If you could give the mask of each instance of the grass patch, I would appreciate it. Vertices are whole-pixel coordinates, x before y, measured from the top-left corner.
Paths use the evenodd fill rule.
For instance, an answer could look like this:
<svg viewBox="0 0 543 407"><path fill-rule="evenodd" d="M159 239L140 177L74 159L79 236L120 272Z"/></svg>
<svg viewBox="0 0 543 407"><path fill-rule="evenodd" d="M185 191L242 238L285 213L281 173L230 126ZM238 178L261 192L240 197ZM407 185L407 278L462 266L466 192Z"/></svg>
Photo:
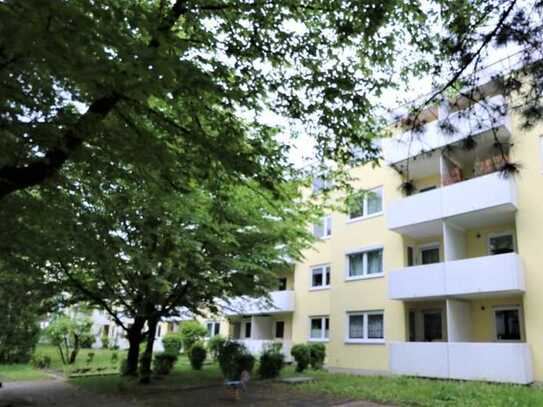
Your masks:
<svg viewBox="0 0 543 407"><path fill-rule="evenodd" d="M23 364L12 364L8 365L0 365L0 381L6 381L4 382L15 381L23 381L42 380L50 378L49 376L40 370L34 368L29 365Z"/></svg>
<svg viewBox="0 0 543 407"><path fill-rule="evenodd" d="M425 379L406 377L357 376L345 374L335 374L322 371L315 371L307 370L305 375L315 377L318 381L296 385L298 390L314 394L323 394L344 399L355 399L394 404L404 406L437 407L452 406L475 407L538 407L543 406L543 389L533 386L525 386L506 384L494 384L478 382L469 382Z"/></svg>
<svg viewBox="0 0 543 407"><path fill-rule="evenodd" d="M100 369L104 371L118 371L122 359L126 357L126 351L117 351L106 349L81 349L78 354L75 363L71 365L64 365L61 359L57 348L49 345L39 345L36 350L36 352L49 356L51 359L51 368L62 372L67 376L73 373L77 370L90 368L93 371ZM89 352L94 352L94 356L92 361L89 365L87 362ZM118 356L117 362L112 362L112 353L117 352Z"/></svg>
<svg viewBox="0 0 543 407"><path fill-rule="evenodd" d="M145 388L149 388L149 386L190 386L216 384L222 383L222 376L218 364L214 363L206 363L201 371L192 370L188 358L184 356L180 356L173 370L169 375L153 380L152 385L146 385ZM99 393L110 393L128 392L132 391L139 386L138 380L134 378L121 377L119 374L115 376L79 377L70 379L71 382L88 391Z"/></svg>

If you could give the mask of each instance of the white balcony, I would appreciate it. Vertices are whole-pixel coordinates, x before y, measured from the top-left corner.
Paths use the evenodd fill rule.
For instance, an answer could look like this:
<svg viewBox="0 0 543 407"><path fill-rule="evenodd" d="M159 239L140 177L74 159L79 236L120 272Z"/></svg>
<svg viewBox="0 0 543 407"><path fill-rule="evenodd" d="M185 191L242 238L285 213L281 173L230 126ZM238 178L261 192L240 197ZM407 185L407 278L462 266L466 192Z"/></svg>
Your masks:
<svg viewBox="0 0 543 407"><path fill-rule="evenodd" d="M223 311L226 316L245 315L273 314L290 312L294 312L295 300L294 290L284 290L282 291L274 291L270 293L270 298L254 298L245 296L232 299L222 305Z"/></svg>
<svg viewBox="0 0 543 407"><path fill-rule="evenodd" d="M500 135L510 136L511 132L510 118L508 114L503 115L499 111L487 108L490 106L506 108L506 102L504 96L498 95L488 99L484 105L480 104L475 105L470 108L452 114L444 113L443 119L447 119L456 131L451 134L441 129L439 119L424 125L422 134L415 134L410 130L391 138L383 139L382 143L383 155L386 162L392 164L400 162L425 152L431 151L461 140L470 135L475 136L496 129Z"/></svg>
<svg viewBox="0 0 543 407"><path fill-rule="evenodd" d="M399 300L425 299L452 296L470 296L488 294L520 294L525 292L525 286L523 266L520 256L516 252L497 255L479 257L404 268L390 272L388 276L389 292L390 299Z"/></svg>
<svg viewBox="0 0 543 407"><path fill-rule="evenodd" d="M463 342L392 342L388 344L389 350L389 365L392 372L398 374L424 377L487 381L526 384L533 382L533 374L529 344L523 343L485 343Z"/></svg>
<svg viewBox="0 0 543 407"><path fill-rule="evenodd" d="M417 238L435 235L441 230L440 221L447 218L455 217L458 225L468 227L482 226L490 224L504 215L515 211L517 207L516 185L513 177L504 178L496 172L451 185L399 199L390 203L386 211L386 220L389 229Z"/></svg>

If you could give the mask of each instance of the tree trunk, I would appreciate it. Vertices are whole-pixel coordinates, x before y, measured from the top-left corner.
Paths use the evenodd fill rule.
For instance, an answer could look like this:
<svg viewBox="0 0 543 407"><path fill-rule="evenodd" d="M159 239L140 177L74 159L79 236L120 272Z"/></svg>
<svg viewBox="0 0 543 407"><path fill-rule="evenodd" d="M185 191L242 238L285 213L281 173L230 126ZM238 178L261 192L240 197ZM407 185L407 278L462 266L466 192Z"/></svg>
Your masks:
<svg viewBox="0 0 543 407"><path fill-rule="evenodd" d="M68 364L74 364L76 360L78 353L80 349L80 336L78 335L74 335L74 346L70 355L69 354L69 359Z"/></svg>
<svg viewBox="0 0 543 407"><path fill-rule="evenodd" d="M143 356L141 361L140 374L140 383L146 384L150 383L151 375L151 367L153 347L157 325L159 320L159 318L152 316L148 321L148 333L147 337L146 348Z"/></svg>
<svg viewBox="0 0 543 407"><path fill-rule="evenodd" d="M138 368L140 345L143 339L142 331L145 323L145 319L137 315L134 319L134 323L129 327L127 333L127 337L129 344L128 354L127 355L126 366L123 372L122 371L123 375L137 376Z"/></svg>

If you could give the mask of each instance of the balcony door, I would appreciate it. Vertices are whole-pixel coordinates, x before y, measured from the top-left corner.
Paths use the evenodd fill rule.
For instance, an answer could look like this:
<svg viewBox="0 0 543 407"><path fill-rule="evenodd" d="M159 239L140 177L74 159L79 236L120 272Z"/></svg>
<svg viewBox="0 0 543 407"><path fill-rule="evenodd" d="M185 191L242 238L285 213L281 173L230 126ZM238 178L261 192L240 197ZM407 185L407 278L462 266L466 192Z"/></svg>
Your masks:
<svg viewBox="0 0 543 407"><path fill-rule="evenodd" d="M413 309L409 311L409 341L414 342L424 342L443 341L445 340L443 310L435 308L437 309L419 310Z"/></svg>

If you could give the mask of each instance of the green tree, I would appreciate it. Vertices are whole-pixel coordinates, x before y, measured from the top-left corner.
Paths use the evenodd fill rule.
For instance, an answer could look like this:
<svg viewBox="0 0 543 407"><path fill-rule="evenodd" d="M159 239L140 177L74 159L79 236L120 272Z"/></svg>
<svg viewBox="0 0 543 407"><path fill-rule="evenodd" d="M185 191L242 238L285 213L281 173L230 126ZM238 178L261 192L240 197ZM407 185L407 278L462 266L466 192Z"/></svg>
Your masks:
<svg viewBox="0 0 543 407"><path fill-rule="evenodd" d="M76 314L71 317L63 313L59 313L53 317L45 332L51 343L57 348L63 364L71 364L75 363L78 354L81 347L81 343L91 334L92 321L87 317Z"/></svg>

